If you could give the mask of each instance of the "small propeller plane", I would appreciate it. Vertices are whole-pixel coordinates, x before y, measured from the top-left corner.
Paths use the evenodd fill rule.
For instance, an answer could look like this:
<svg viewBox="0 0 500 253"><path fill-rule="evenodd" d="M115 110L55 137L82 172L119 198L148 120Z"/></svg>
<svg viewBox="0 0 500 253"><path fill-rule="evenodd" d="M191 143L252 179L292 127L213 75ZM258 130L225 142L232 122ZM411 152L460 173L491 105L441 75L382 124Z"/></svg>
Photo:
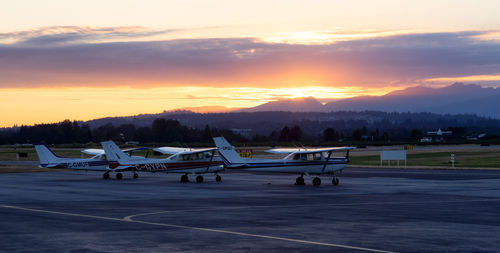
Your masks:
<svg viewBox="0 0 500 253"><path fill-rule="evenodd" d="M328 148L298 149L275 149L267 150L268 152L278 154L288 154L282 159L269 159L243 158L239 156L234 147L230 145L224 137L215 137L213 139L217 147L221 157L227 168L239 169L247 171L262 172L271 172L294 173L301 174L296 179L296 185L304 185L304 175L333 175L332 184L339 185L339 179L335 176L335 172L339 171L344 169L349 161L348 155L350 150L354 149L354 147L332 147ZM321 179L317 176L312 179L313 185L318 186L321 184ZM346 156L338 157L332 156L334 152L346 152Z"/></svg>
<svg viewBox="0 0 500 253"><path fill-rule="evenodd" d="M191 149L165 147L153 149L158 152L173 154L170 157L162 159L150 158L145 158L141 160L132 159L128 156L112 141L106 141L101 143L108 158L117 162L110 162L109 168L113 170L128 171L162 172L173 173L182 173L181 182L189 182L188 174L197 174L196 182L201 183L204 179L201 174L210 173L215 173L217 182L221 182L221 176L217 173L225 169L222 162L213 158L217 148Z"/></svg>
<svg viewBox="0 0 500 253"><path fill-rule="evenodd" d="M109 172L113 171L117 172L120 170L110 170L108 165L110 163L103 152L96 152L90 149L81 151L84 153L94 155L93 157L89 158L77 158L61 157L57 155L44 144L35 144L35 148L40 161L39 168L57 168L78 170L97 171L105 171L104 177L105 179L109 178ZM130 156L130 159L138 160L145 159L144 157ZM127 150L125 151L130 152L137 150L143 150L147 148L135 148ZM134 175L134 179L138 177L138 175Z"/></svg>

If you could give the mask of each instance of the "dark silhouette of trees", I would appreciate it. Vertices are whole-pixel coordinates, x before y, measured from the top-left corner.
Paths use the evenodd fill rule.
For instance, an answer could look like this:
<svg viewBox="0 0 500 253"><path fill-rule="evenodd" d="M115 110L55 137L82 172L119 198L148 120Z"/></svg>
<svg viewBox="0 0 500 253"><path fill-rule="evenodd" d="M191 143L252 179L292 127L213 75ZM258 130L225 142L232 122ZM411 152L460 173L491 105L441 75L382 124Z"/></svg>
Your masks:
<svg viewBox="0 0 500 253"><path fill-rule="evenodd" d="M422 138L423 134L422 136L422 132L421 130L417 128L413 128L412 130L411 128L410 134L410 138L414 139L418 139Z"/></svg>
<svg viewBox="0 0 500 253"><path fill-rule="evenodd" d="M152 132L155 137L157 142L169 142L184 141L188 141L189 131L187 127L181 125L177 120L167 119L161 118L163 119L155 119L152 124Z"/></svg>
<svg viewBox="0 0 500 253"><path fill-rule="evenodd" d="M202 136L202 141L205 142L211 142L212 140L212 133L210 128L208 124L207 124L204 129Z"/></svg>
<svg viewBox="0 0 500 253"><path fill-rule="evenodd" d="M105 140L126 141L134 140L143 143L166 143L170 142L187 143L191 142L210 143L213 136L223 136L236 143L246 141L249 137L252 141L261 143L290 142L312 141L317 143L322 140L330 142L339 141L374 141L379 143L418 140L429 131L435 131L439 129L453 131L453 135L448 139L453 141L465 140L466 136L484 133L492 139L500 135L500 120L472 115L441 115L429 113L390 113L370 111L360 112L299 113L287 112L224 113L204 114L188 113L169 115L172 119L164 115L155 118L150 115L120 118L109 118L90 121L84 123L75 121L65 120L61 122L52 124L39 124L32 126L17 126L10 128L0 128L0 144L33 143L43 142L49 144L101 142ZM235 133L228 129L249 129L243 132L245 136Z"/></svg>
<svg viewBox="0 0 500 253"><path fill-rule="evenodd" d="M283 128L280 133L279 138L278 140L282 142L301 141L302 139L303 134L301 128L297 125L291 128L290 128L287 126L283 127Z"/></svg>
<svg viewBox="0 0 500 253"><path fill-rule="evenodd" d="M336 132L334 128L328 128L323 131L323 140L326 141L337 141L339 137L338 133Z"/></svg>

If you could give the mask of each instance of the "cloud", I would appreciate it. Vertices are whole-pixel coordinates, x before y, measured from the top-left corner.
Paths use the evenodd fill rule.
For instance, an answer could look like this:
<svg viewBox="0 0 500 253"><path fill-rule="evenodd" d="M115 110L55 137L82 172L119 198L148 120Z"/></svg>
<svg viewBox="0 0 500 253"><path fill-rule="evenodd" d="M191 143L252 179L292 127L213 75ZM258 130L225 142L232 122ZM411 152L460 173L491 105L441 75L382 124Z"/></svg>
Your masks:
<svg viewBox="0 0 500 253"><path fill-rule="evenodd" d="M143 27L91 27L69 26L54 26L52 27L44 27L26 31L4 33L0 33L0 42L20 46L32 46L36 47L49 46L58 46L79 43L92 43L105 41L126 40L149 37L178 31L174 29L166 30L150 30Z"/></svg>
<svg viewBox="0 0 500 253"><path fill-rule="evenodd" d="M324 45L308 45L265 42L254 38L191 39L157 41L129 41L137 37L146 37L162 31L149 31L142 28L88 28L70 27L58 32L53 29L6 34L0 34L0 39L17 38L16 43L0 44L0 87L81 86L105 87L125 86L138 87L175 87L187 85L218 87L254 87L347 86L376 87L415 84L432 78L500 74L500 41L478 39L484 32L476 31L445 33L409 34L338 42ZM120 37L120 42L101 42Z"/></svg>

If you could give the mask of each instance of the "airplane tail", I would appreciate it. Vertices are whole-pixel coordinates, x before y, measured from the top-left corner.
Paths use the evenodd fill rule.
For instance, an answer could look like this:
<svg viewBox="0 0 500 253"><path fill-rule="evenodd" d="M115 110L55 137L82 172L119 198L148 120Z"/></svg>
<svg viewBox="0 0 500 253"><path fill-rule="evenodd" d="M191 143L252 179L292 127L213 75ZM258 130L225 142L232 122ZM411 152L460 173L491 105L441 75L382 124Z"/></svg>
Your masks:
<svg viewBox="0 0 500 253"><path fill-rule="evenodd" d="M213 139L223 160L226 165L236 164L240 164L245 163L244 159L236 152L234 147L229 144L227 140L223 137L214 137Z"/></svg>
<svg viewBox="0 0 500 253"><path fill-rule="evenodd" d="M45 144L35 144L35 148L40 161L40 164L47 164L54 163L58 162L58 161L60 157L59 157L52 152Z"/></svg>
<svg viewBox="0 0 500 253"><path fill-rule="evenodd" d="M122 151L113 141L103 141L105 142L101 142L101 144L105 152L107 160L110 161L116 161L119 163L125 163L131 160L129 156Z"/></svg>

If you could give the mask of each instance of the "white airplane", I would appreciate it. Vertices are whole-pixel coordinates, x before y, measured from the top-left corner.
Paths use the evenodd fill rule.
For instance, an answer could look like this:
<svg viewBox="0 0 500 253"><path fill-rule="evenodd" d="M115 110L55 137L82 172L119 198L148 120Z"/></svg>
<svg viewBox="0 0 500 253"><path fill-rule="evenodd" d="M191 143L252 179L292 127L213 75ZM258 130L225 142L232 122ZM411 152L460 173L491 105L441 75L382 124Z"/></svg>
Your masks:
<svg viewBox="0 0 500 253"><path fill-rule="evenodd" d="M221 182L221 176L216 174L224 169L223 163L214 159L214 155L217 148L209 148L201 149L185 150L182 148L173 148L163 147L163 153L164 152L169 152L173 154L170 157L162 159L147 158L140 160L135 160L126 155L113 141L107 141L101 143L108 158L117 162L111 163L110 161L109 167L113 169L154 172L182 173L181 182L189 182L188 174L198 174L195 181L199 183L203 182L203 176L200 174L211 173L215 173L217 182ZM174 152L175 149L182 152ZM158 151L162 148L157 148L156 151Z"/></svg>
<svg viewBox="0 0 500 253"><path fill-rule="evenodd" d="M97 152L93 157L89 158L76 158L62 157L58 156L44 144L36 144L35 147L37 153L40 161L39 168L56 168L69 169L80 170L101 171L105 171L103 178L108 180L110 171L116 172L120 172L120 170L110 170L108 164L114 161L108 161L104 152L101 153ZM128 157L131 159L137 160L146 159L142 157L135 157ZM145 148L134 148L126 151L141 150ZM81 152L88 154L94 154L91 152L84 152L85 150ZM135 172L134 177L135 178L139 177Z"/></svg>
<svg viewBox="0 0 500 253"><path fill-rule="evenodd" d="M263 172L271 172L294 173L301 174L296 179L296 185L304 185L304 175L333 175L332 184L338 185L339 180L333 173L344 169L349 161L348 155L350 150L354 149L354 147L338 147L307 149L272 149L267 152L279 154L289 154L282 159L267 159L245 158L240 157L233 146L230 145L224 137L214 137L214 141L218 149L222 159L228 168L241 169L246 171ZM312 181L313 185L318 186L322 183L320 177L314 177ZM341 157L334 157L333 152L341 151L346 152L346 155Z"/></svg>
<svg viewBox="0 0 500 253"><path fill-rule="evenodd" d="M427 133L430 135L435 135L439 136L446 135L451 135L454 133L451 131L444 131L439 128L437 131L428 131Z"/></svg>

